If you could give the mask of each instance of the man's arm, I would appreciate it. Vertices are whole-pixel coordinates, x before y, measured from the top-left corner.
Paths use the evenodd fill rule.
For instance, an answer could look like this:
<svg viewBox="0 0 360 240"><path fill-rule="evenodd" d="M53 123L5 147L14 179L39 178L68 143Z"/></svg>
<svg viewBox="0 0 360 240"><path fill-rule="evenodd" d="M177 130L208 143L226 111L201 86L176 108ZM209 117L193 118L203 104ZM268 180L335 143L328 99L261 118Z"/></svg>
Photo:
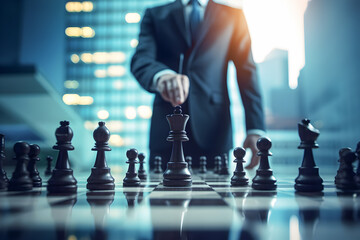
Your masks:
<svg viewBox="0 0 360 240"><path fill-rule="evenodd" d="M139 43L136 49L135 53L132 58L131 65L131 71L137 80L144 89L150 92L155 92L153 80L156 73L170 68L163 63L156 61L157 47L155 36L155 32L153 23L151 13L148 8L145 12L140 28Z"/></svg>

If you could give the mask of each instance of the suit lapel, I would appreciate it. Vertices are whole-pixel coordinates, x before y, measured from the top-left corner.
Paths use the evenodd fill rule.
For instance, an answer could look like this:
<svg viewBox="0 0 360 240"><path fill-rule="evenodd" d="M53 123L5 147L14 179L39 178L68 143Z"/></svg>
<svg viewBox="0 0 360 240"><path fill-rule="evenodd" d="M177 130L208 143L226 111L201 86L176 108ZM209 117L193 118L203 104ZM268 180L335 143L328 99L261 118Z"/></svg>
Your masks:
<svg viewBox="0 0 360 240"><path fill-rule="evenodd" d="M181 0L177 0L175 3L175 6L171 13L177 27L179 31L181 36L183 37L185 41L189 48L191 45L191 38L188 33L185 23L184 10Z"/></svg>

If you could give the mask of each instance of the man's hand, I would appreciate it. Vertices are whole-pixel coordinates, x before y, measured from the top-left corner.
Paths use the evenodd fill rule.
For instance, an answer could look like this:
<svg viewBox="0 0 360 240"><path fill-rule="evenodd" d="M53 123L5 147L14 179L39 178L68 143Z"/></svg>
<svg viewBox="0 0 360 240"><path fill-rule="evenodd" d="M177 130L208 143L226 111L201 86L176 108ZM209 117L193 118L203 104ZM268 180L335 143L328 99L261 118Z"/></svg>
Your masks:
<svg viewBox="0 0 360 240"><path fill-rule="evenodd" d="M260 137L260 135L254 134L248 134L244 142L243 147L246 149L250 148L252 152L252 155L251 160L248 166L244 167L247 169L253 169L259 162L259 156L257 156L258 149L257 149L256 145L257 141Z"/></svg>
<svg viewBox="0 0 360 240"><path fill-rule="evenodd" d="M166 74L162 76L158 79L157 85L157 89L158 91L161 95L164 100L170 102L174 107L178 105L180 105L185 102L188 96L189 92L189 79L186 75L176 74Z"/></svg>

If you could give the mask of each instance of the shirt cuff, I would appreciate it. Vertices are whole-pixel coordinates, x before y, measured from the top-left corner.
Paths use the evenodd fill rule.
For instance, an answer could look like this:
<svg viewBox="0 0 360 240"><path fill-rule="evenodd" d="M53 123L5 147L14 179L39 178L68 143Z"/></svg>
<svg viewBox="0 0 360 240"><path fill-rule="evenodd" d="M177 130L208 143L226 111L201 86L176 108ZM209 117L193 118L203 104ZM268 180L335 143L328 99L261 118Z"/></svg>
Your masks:
<svg viewBox="0 0 360 240"><path fill-rule="evenodd" d="M253 134L263 136L267 133L263 130L259 129L251 129L247 131L247 135Z"/></svg>
<svg viewBox="0 0 360 240"><path fill-rule="evenodd" d="M176 74L176 72L170 69L166 69L162 70L158 72L154 75L152 83L151 90L156 91L157 89L157 82L160 77L166 74Z"/></svg>

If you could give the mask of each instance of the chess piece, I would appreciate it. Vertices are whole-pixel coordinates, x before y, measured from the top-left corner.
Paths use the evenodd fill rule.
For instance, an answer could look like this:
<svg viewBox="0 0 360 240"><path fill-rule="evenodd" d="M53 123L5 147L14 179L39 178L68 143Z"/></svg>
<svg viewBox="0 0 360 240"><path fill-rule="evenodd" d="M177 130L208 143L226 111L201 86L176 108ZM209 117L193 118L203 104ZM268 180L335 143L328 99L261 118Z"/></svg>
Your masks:
<svg viewBox="0 0 360 240"><path fill-rule="evenodd" d="M220 168L219 174L222 175L229 175L230 173L229 174L228 163L228 154L226 153L224 153L222 159L223 160L219 163L221 163Z"/></svg>
<svg viewBox="0 0 360 240"><path fill-rule="evenodd" d="M295 181L295 190L301 192L318 192L323 190L323 181L319 174L319 170L315 163L313 155L312 148L318 148L318 144L315 142L320 134L319 130L315 129L312 125L308 119L303 119L301 123L298 124L298 130L301 141L299 149L304 149L304 153L302 165L299 169L299 174Z"/></svg>
<svg viewBox="0 0 360 240"><path fill-rule="evenodd" d="M355 180L358 186L360 187L360 142L358 142L355 152L356 152L358 165L356 171Z"/></svg>
<svg viewBox="0 0 360 240"><path fill-rule="evenodd" d="M234 149L233 154L235 158L234 162L236 163L236 168L231 179L231 185L234 186L247 186L249 181L249 180L246 176L246 174L244 170L243 163L245 162L244 158L246 153L245 149L241 147L238 147Z"/></svg>
<svg viewBox="0 0 360 240"><path fill-rule="evenodd" d="M353 163L356 159L356 153L352 152L350 148L341 148L339 152L340 159L339 160L340 164L339 169L336 176L335 177L335 182L336 188L346 191L347 190L353 191L357 189L358 187L355 180L355 173L353 170Z"/></svg>
<svg viewBox="0 0 360 240"><path fill-rule="evenodd" d="M136 173L135 164L139 162L136 160L138 156L138 153L136 149L131 149L127 151L126 155L128 159L127 163L129 164L128 170L126 174L126 176L123 180L123 186L128 187L126 186L131 186L135 187L140 186L140 179Z"/></svg>
<svg viewBox="0 0 360 240"><path fill-rule="evenodd" d="M154 160L154 173L159 174L159 173L163 173L162 166L162 160L161 156L156 156Z"/></svg>
<svg viewBox="0 0 360 240"><path fill-rule="evenodd" d="M28 170L33 183L33 187L41 187L42 185L42 180L36 166L36 162L41 160L40 159L38 156L40 153L40 147L36 144L31 144L30 147L29 157L30 159L28 164L27 169Z"/></svg>
<svg viewBox="0 0 360 240"><path fill-rule="evenodd" d="M189 116L185 114L182 114L181 106L176 106L173 114L166 116L167 119L170 126L170 133L166 141L172 141L173 145L170 160L167 164L167 169L163 176L163 186L175 186L182 187L191 186L192 182L191 175L188 169L188 165L185 161L184 156L182 144L183 141L187 141L189 140L186 134L185 129L186 124L189 118Z"/></svg>
<svg viewBox="0 0 360 240"><path fill-rule="evenodd" d="M207 167L206 169L207 161L206 156L201 156L199 162L199 167L200 165L199 172L199 173L203 174L207 172Z"/></svg>
<svg viewBox="0 0 360 240"><path fill-rule="evenodd" d="M53 159L53 157L49 156L48 155L46 159L47 161L47 167L45 171L45 176L50 176L52 174L51 163Z"/></svg>
<svg viewBox="0 0 360 240"><path fill-rule="evenodd" d="M102 122L98 122L98 126L93 133L93 137L95 141L95 146L90 150L97 151L96 160L94 166L91 170L91 174L87 180L87 189L92 190L113 190L115 187L114 179L111 174L110 168L107 165L105 154L105 151L111 151L111 148L107 145L110 138L110 132L106 126L105 127L105 122L100 121Z"/></svg>
<svg viewBox="0 0 360 240"><path fill-rule="evenodd" d="M12 177L9 182L8 186L8 190L11 191L25 191L32 190L33 188L33 183L31 179L28 171L26 167L26 163L29 159L28 155L30 150L30 147L28 143L24 142L17 142L14 146L15 157L13 158L17 161L15 170L13 173Z"/></svg>
<svg viewBox="0 0 360 240"><path fill-rule="evenodd" d="M221 167L221 156L215 156L214 161L214 172L215 174L219 174Z"/></svg>
<svg viewBox="0 0 360 240"><path fill-rule="evenodd" d="M147 179L147 175L144 167L145 160L144 162L145 156L143 153L140 153L138 156L139 162L140 164L138 172L138 175L141 180L145 180Z"/></svg>
<svg viewBox="0 0 360 240"><path fill-rule="evenodd" d="M269 159L268 157L273 155L270 151L269 151L272 145L271 141L269 138L263 137L258 139L257 143L257 147L260 151L256 154L261 157L260 158L260 163L259 167L256 172L256 176L253 178L252 183L252 188L258 190L274 190L278 187L276 183L277 181L273 175L272 169L270 168Z"/></svg>
<svg viewBox="0 0 360 240"><path fill-rule="evenodd" d="M4 161L6 157L5 156L5 136L2 134L0 134L0 191L3 190L5 190L7 188L9 180L7 177L5 170L3 168L3 161Z"/></svg>
<svg viewBox="0 0 360 240"><path fill-rule="evenodd" d="M73 132L69 125L69 121L61 121L60 124L61 126L57 128L55 134L57 141L56 145L53 146L53 149L58 150L59 152L57 160L56 165L52 172L52 175L48 181L47 189L49 193L73 193L77 192L77 181L73 175L73 170L71 169L68 155L68 151L75 150L71 143L73 136Z"/></svg>
<svg viewBox="0 0 360 240"><path fill-rule="evenodd" d="M188 168L190 173L192 174L193 173L192 166L192 157L191 156L187 156L186 155L185 160L188 164Z"/></svg>

